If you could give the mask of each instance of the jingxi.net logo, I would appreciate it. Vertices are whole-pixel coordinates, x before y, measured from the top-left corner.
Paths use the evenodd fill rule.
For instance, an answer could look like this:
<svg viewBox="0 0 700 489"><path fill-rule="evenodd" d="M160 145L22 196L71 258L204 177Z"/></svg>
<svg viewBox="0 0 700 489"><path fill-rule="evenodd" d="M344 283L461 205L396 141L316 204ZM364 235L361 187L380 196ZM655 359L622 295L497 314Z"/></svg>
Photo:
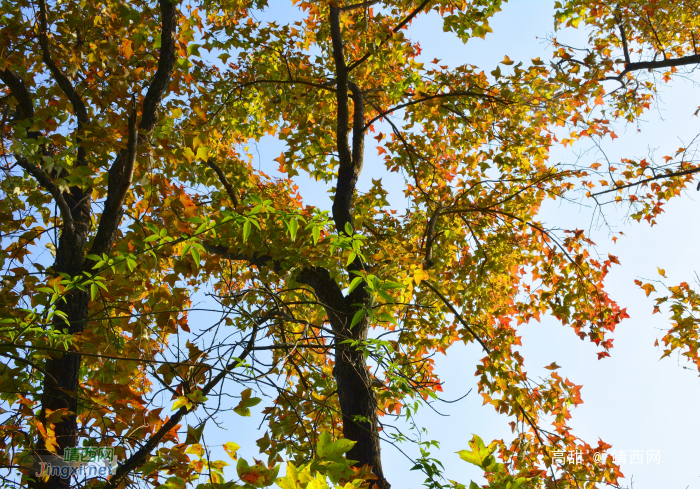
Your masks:
<svg viewBox="0 0 700 489"><path fill-rule="evenodd" d="M100 477L105 478L109 475L114 473L117 465L116 456L112 447L69 447L64 450L64 455L39 456L35 461L35 476L42 478L48 476L57 476L64 479L68 479L74 476L79 477Z"/></svg>

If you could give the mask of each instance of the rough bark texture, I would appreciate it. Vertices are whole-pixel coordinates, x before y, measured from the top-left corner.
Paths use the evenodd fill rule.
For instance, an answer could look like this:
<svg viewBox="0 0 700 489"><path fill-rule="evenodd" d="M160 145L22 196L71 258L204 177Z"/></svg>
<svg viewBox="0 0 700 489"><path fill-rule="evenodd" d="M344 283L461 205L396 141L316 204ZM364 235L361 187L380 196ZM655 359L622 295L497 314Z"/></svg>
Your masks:
<svg viewBox="0 0 700 489"><path fill-rule="evenodd" d="M343 419L343 437L357 442L346 455L348 459L358 461L357 466L370 465L378 479L376 482L379 487L387 489L391 486L384 477L381 460L380 442L378 428L377 397L371 386L371 379L364 354L350 345L341 343L346 339L357 340L366 340L370 322L364 319L350 329L353 314L359 309L352 304L367 304L370 297L361 286L347 296L343 295L341 290L325 268L315 267L302 271L297 278L300 282L312 287L320 300L325 306L335 337L335 375L340 406ZM360 420L355 417L360 417L366 420Z"/></svg>

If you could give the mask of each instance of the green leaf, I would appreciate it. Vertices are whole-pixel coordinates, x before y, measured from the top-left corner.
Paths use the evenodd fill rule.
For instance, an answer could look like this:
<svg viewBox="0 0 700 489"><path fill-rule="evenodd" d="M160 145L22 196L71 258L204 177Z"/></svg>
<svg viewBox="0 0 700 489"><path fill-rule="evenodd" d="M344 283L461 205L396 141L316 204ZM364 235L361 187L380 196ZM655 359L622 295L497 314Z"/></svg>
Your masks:
<svg viewBox="0 0 700 489"><path fill-rule="evenodd" d="M335 441L331 441L330 433L323 432L319 438L317 445L317 455L321 460L338 461L344 458L344 454L354 446L356 442L342 438Z"/></svg>
<svg viewBox="0 0 700 489"><path fill-rule="evenodd" d="M266 431L264 436L258 440L256 441L256 445L260 448L260 453L264 453L269 447L271 442L269 433L270 432Z"/></svg>
<svg viewBox="0 0 700 489"><path fill-rule="evenodd" d="M202 435L203 430L205 426L206 422L202 422L198 427L191 426L191 425L187 427L187 435L185 443L191 445L199 443Z"/></svg>
<svg viewBox="0 0 700 489"><path fill-rule="evenodd" d="M98 290L98 286L95 284L97 283L92 283L90 288L91 296L91 300L94 301L96 296L97 296Z"/></svg>
<svg viewBox="0 0 700 489"><path fill-rule="evenodd" d="M378 315L378 319L381 321L389 322L395 324L397 324L396 319L392 316L387 313L383 312Z"/></svg>
<svg viewBox="0 0 700 489"><path fill-rule="evenodd" d="M348 294L350 294L362 281L363 280L362 277L355 277L350 284L348 288Z"/></svg>
<svg viewBox="0 0 700 489"><path fill-rule="evenodd" d="M184 71L185 71L193 64L186 58L178 58L175 63L175 67Z"/></svg>
<svg viewBox="0 0 700 489"><path fill-rule="evenodd" d="M261 402L261 399L256 397L250 398L252 390L253 389L249 388L242 391L241 396L241 401L233 411L242 416L249 417L251 413L249 408L258 404Z"/></svg>
<svg viewBox="0 0 700 489"><path fill-rule="evenodd" d="M315 246L318 242L320 237L320 227L316 226L314 226L312 230L313 240Z"/></svg>
<svg viewBox="0 0 700 489"><path fill-rule="evenodd" d="M348 257L347 263L346 266L349 266L355 259L357 255L355 252L351 252Z"/></svg>
<svg viewBox="0 0 700 489"><path fill-rule="evenodd" d="M196 390L186 395L186 397L193 401L193 402L200 403L207 401L207 397L203 395L202 391L200 390Z"/></svg>
<svg viewBox="0 0 700 489"><path fill-rule="evenodd" d="M473 435L473 437L469 444L472 450L462 450L457 452L462 459L468 462L483 468L486 468L495 462L494 458L490 456L496 449L498 445L496 441L492 442L487 448L482 439L476 435Z"/></svg>
<svg viewBox="0 0 700 489"><path fill-rule="evenodd" d="M175 402L173 406L172 411L174 411L178 410L181 406L186 406L188 410L191 409L192 405L189 399L185 396L179 396Z"/></svg>
<svg viewBox="0 0 700 489"><path fill-rule="evenodd" d="M200 255L199 251L196 247L192 247L191 249L191 253L195 263L198 268L200 264Z"/></svg>
<svg viewBox="0 0 700 489"><path fill-rule="evenodd" d="M377 293L380 297L384 299L387 303L393 303L395 302L392 296L388 294L385 290L378 290Z"/></svg>
<svg viewBox="0 0 700 489"><path fill-rule="evenodd" d="M187 51L188 55L196 56L201 57L200 52L199 54L199 49L201 46L200 44L196 44L192 43L194 44L189 44L187 47Z"/></svg>
<svg viewBox="0 0 700 489"><path fill-rule="evenodd" d="M366 313L365 309L359 309L354 315L351 322L350 329L351 329L363 319L366 314Z"/></svg>
<svg viewBox="0 0 700 489"><path fill-rule="evenodd" d="M247 219L243 225L243 241L246 242L250 234L251 230L251 222Z"/></svg>
<svg viewBox="0 0 700 489"><path fill-rule="evenodd" d="M292 218L289 224L289 231L293 242L296 238L297 233L298 229L298 223L296 218Z"/></svg>
<svg viewBox="0 0 700 489"><path fill-rule="evenodd" d="M236 467L239 478L246 483L259 488L266 487L272 484L276 478L279 471L279 465L271 469L267 469L262 462L258 462L251 467L242 457L238 462Z"/></svg>

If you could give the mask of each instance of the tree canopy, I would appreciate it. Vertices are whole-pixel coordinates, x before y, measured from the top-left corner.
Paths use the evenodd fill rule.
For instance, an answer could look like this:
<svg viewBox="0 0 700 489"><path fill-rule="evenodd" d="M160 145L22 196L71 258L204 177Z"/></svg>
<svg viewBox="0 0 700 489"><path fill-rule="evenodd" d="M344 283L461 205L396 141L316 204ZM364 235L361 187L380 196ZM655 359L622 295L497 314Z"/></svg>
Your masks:
<svg viewBox="0 0 700 489"><path fill-rule="evenodd" d="M409 418L441 395L433 355L459 342L479 344L484 356L474 367L479 393L511 425L513 438L485 443L476 435L459 456L483 469L489 488L615 486L622 473L612 459L593 460L609 444L581 439L567 424L582 387L559 375L553 357L546 380L529 378L518 350L521 326L549 315L608 357L613 329L628 315L605 291L604 280L617 258L600 258L585 231L549 229L538 216L544 203L599 185L591 179L599 169L557 164L548 157L553 147L591 138L614 138L613 121L636 121L654 100L657 73L670 80L678 67L696 64L697 5L691 1L557 1L553 13L558 30L587 26L588 45L572 48L552 37L553 59L514 63L506 56L482 67L421 61L420 38L410 38L407 27L420 16L438 16L444 29L466 43L488 38L490 19L501 10L501 0L410 0L351 2L296 1L302 20L258 21L257 13L276 7L261 0L144 1L2 0L0 8L2 119L0 354L0 393L4 414L0 453L6 487L266 487L275 483L284 489L390 487L382 465L381 443L411 444L412 436L390 424L393 417ZM698 164L673 157L662 167L631 159L605 172L619 176L601 183L612 194L649 186L650 194L629 194L641 217L653 220L664 201L678 194L694 177ZM224 461L212 460L204 436L217 423L247 423L251 408L263 402L265 434L257 443L267 460L251 462L237 456L236 439L223 445L236 467L237 478L224 477ZM114 447L118 465L110 475L87 480L58 474L36 475L42 463L55 463L77 447ZM377 173L365 164L366 152L377 150L388 172L401 175L407 208L392 208L380 177L366 190L357 189L361 172ZM254 166L251 145L267 137L277 137L286 147L276 160L285 178L272 178ZM449 481L422 441L414 467L424 472L426 487L467 487L468 481ZM307 205L293 179L300 174L331 185L332 205L328 210ZM217 319L206 324L190 321L202 292ZM554 451L580 451L582 463L554 463ZM697 342L684 344L697 361Z"/></svg>

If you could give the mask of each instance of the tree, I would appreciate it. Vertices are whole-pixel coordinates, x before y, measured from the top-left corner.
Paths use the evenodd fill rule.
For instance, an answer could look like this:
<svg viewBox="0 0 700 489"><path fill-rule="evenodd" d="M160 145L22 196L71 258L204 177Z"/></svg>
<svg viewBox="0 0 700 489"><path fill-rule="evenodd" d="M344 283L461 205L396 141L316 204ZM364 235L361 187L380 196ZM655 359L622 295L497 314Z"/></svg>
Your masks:
<svg viewBox="0 0 700 489"><path fill-rule="evenodd" d="M528 377L519 352L518 326L550 313L601 348L600 359L612 345L606 336L626 315L605 292L602 282L616 258L598 262L591 253L592 243L580 229L558 233L537 220L543 201L564 197L584 173L550 163L547 153L565 130L564 142L611 133L607 122L586 115L604 93L598 79L576 80L576 66L548 68L539 58L526 65L505 58L490 74L468 64L455 68L418 62L419 42L406 36L407 28L419 15L440 15L446 28L464 41L485 36L501 2L299 2L303 21L258 23L253 14L265 4L239 1L143 4L62 2L51 5L40 3L3 4L1 79L4 84L2 261L6 271L2 313L3 397L10 411L2 449L4 467L21 469L29 487L70 487L72 478L35 477L27 466L80 444L115 447L121 463L102 487L143 484L177 487L199 479L205 487L270 486L284 454L292 463L281 487L306 487L315 473L336 483L389 485L382 467L380 439L396 443L409 438L380 421L436 400L441 387L430 356L459 341L479 343L486 354L476 368L482 398L510 418L515 439L485 444L476 436L461 457L483 468L492 486L575 487L580 480L615 483L621 472L610 460L594 464L594 452L605 449L578 439L567 425L571 406L580 404L579 386L555 373L540 383ZM260 400L252 396L252 385L275 398L264 410L269 431L257 442L269 463L237 462L238 481L224 481L222 461L212 460L202 436L205 422L234 412L245 417ZM364 194L356 188L371 133L389 171L403 173L410 207L401 213L390 208L380 179ZM277 160L288 179L273 180L253 168L246 145L268 134L278 136L288 148ZM331 212L306 206L290 178L301 171L334 185ZM194 330L188 319L194 292L207 286L222 315L220 321ZM431 488L446 485L427 444L416 461ZM580 450L585 464L554 465L553 451ZM31 259L44 245L55 251L54 264ZM173 413L162 413L161 391L173 395ZM241 398L237 405L227 401L232 382ZM235 458L236 444L225 448Z"/></svg>
<svg viewBox="0 0 700 489"><path fill-rule="evenodd" d="M631 1L613 3L593 1L559 2L556 17L560 25L577 25L582 22L590 28L588 56L583 61L570 46L559 46L560 63L578 69L583 66L583 78L597 86L616 85L609 95L609 103L603 107L603 117L606 110L614 117L622 117L633 123L658 99L658 87L680 77L695 81L694 72L700 60L697 44L700 28L697 1L661 2ZM680 196L685 189L700 188L696 183L700 168L696 156L696 138L659 160L652 158L624 158L620 162L592 163L589 175L583 182L588 195L601 205L612 196L614 203L629 205L631 218L637 221L645 220L653 227L666 202ZM700 299L697 292L686 282L670 286L664 285L665 272L659 268L660 279L657 284L668 290L668 294L656 298L653 313L660 312L661 305L667 303L671 314L672 326L663 337L663 358L678 350L700 369L698 351ZM644 290L647 296L656 291L654 284L637 280L636 284ZM603 178L597 188L592 176Z"/></svg>

